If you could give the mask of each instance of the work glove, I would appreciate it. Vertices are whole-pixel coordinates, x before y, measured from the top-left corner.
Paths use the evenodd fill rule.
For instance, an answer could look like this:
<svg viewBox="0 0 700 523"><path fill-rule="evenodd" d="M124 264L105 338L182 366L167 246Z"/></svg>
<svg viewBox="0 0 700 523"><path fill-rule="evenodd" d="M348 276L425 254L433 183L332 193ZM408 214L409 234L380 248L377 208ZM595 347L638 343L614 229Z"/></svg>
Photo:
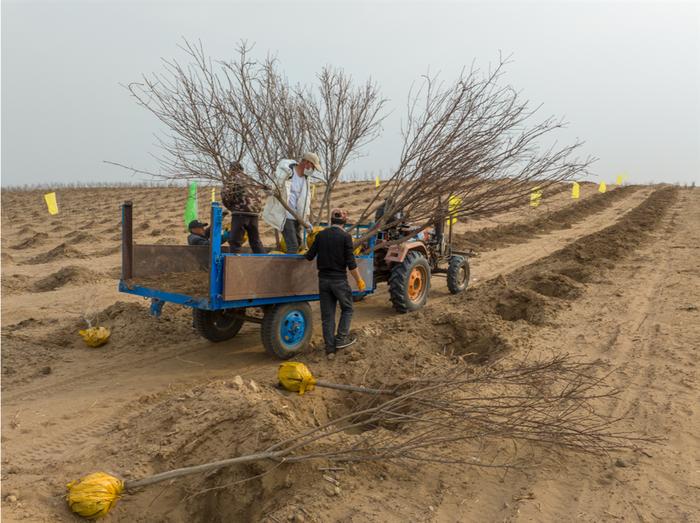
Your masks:
<svg viewBox="0 0 700 523"><path fill-rule="evenodd" d="M366 287L366 283L365 282L361 277L357 282L358 289L360 292L365 291Z"/></svg>

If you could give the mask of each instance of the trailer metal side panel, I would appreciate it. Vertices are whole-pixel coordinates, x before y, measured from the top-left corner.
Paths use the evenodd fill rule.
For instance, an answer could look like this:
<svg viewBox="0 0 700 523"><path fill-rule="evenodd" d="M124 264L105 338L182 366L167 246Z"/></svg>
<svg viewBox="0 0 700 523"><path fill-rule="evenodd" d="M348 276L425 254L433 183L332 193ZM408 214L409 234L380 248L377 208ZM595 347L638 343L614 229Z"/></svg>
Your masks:
<svg viewBox="0 0 700 523"><path fill-rule="evenodd" d="M223 300L228 301L246 299L309 295L319 295L316 262L308 262L303 256L248 255L224 255L224 270ZM363 278L371 289L372 283L373 259L369 257L357 257L358 267ZM352 290L357 291L357 287L353 278L349 277Z"/></svg>

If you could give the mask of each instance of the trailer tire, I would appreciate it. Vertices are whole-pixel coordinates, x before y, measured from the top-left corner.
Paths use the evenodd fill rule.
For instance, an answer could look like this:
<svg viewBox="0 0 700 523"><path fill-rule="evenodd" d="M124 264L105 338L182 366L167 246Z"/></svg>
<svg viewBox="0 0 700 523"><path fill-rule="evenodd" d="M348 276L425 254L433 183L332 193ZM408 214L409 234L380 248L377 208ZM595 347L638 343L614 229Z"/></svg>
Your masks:
<svg viewBox="0 0 700 523"><path fill-rule="evenodd" d="M265 310L261 331L262 344L269 353L281 359L288 359L296 355L307 346L311 338L313 330L311 308L307 302L299 302L274 305Z"/></svg>
<svg viewBox="0 0 700 523"><path fill-rule="evenodd" d="M430 267L426 258L420 253L416 251L410 251L406 256L403 262L393 267L389 279L390 299L395 310L400 313L405 313L417 310L423 307L427 301L430 287Z"/></svg>
<svg viewBox="0 0 700 523"><path fill-rule="evenodd" d="M454 255L450 257L447 273L447 285L450 293L455 294L463 292L468 286L470 275L470 271L468 259L462 256Z"/></svg>
<svg viewBox="0 0 700 523"><path fill-rule="evenodd" d="M233 338L240 330L245 320L240 317L241 310L224 309L215 311L193 308L193 325L196 331L202 336L208 340L214 342L221 342Z"/></svg>

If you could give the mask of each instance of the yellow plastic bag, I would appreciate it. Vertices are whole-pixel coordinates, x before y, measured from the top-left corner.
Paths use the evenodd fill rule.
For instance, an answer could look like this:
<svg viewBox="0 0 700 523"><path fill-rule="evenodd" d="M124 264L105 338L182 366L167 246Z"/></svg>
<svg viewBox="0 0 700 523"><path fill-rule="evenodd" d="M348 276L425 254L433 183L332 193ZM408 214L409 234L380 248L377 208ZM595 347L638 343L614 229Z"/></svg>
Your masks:
<svg viewBox="0 0 700 523"><path fill-rule="evenodd" d="M312 231L307 233L306 239L307 247L310 249L317 234L325 228L318 226L315 227L313 227Z"/></svg>
<svg viewBox="0 0 700 523"><path fill-rule="evenodd" d="M73 481L67 485L68 492L66 499L72 511L88 519L95 519L106 516L120 498L124 488L124 483L119 479L103 472L91 473L80 480Z"/></svg>
<svg viewBox="0 0 700 523"><path fill-rule="evenodd" d="M79 334L83 339L87 345L94 348L99 347L107 343L111 333L109 329L105 327L91 327L91 328L80 330Z"/></svg>
<svg viewBox="0 0 700 523"><path fill-rule="evenodd" d="M301 395L308 391L314 390L316 382L309 369L303 363L297 362L285 362L280 365L278 372L278 378L279 382L285 389L293 392L297 392Z"/></svg>

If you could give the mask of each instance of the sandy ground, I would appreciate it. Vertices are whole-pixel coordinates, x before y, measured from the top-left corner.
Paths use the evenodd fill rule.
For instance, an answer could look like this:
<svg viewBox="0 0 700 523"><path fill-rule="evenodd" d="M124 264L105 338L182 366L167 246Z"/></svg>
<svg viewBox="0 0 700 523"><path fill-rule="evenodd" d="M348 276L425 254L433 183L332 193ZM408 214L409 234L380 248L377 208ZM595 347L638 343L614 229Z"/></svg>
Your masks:
<svg viewBox="0 0 700 523"><path fill-rule="evenodd" d="M700 340L700 270L696 261L700 244L700 192L678 189L661 210L647 207L656 187L628 187L598 196L593 185L583 185L583 200L573 202L565 190L546 197L540 209L522 208L478 223L458 224L458 241L469 243L470 234L481 229L489 241L471 261L471 291L453 298L440 278L434 280L429 306L418 314L396 318L383 289L357 306L354 325L360 336L358 347L329 364L315 350L301 357L324 380L372 383L404 370L407 354L426 369L452 364L435 334L435 320L446 312L488 327L495 351L502 337L511 353L546 354L565 352L603 365L622 392L609 416L624 416L623 429L660 440L599 458L566 452L548 460L541 450L531 450L532 467L494 471L458 465L359 464L332 473L340 488L329 491L319 464L244 468L133 493L116 506L111 521L571 521L699 521L700 447L698 440L698 348ZM265 441L297 432L342 412L343 394L318 390L303 397L278 392L273 386L277 363L261 349L257 325L247 324L233 341L214 345L194 335L188 310L167 306L160 321L148 317L144 301L115 292L118 273L119 201L134 200L137 243L178 243L184 240L180 215L186 197L180 189L76 189L59 193L60 217L46 217L39 192L4 192L2 196L2 504L4 520L73 521L62 499L65 483L93 470L108 470L130 479L169 468L257 451ZM534 271L552 271L570 258L581 275L576 299L546 296L535 301L544 321L493 315L495 277L516 288L526 284ZM86 317L113 328L112 340L102 349L86 349L76 334ZM371 187L351 183L339 193L338 202L356 213ZM612 252L596 247L590 254L584 249L601 241L620 247ZM653 213L654 220L638 225L638 214ZM269 473L243 484L235 481L263 472ZM256 384L240 386L235 375ZM317 320L314 346L320 346ZM462 447L454 451L468 453L475 449Z"/></svg>

